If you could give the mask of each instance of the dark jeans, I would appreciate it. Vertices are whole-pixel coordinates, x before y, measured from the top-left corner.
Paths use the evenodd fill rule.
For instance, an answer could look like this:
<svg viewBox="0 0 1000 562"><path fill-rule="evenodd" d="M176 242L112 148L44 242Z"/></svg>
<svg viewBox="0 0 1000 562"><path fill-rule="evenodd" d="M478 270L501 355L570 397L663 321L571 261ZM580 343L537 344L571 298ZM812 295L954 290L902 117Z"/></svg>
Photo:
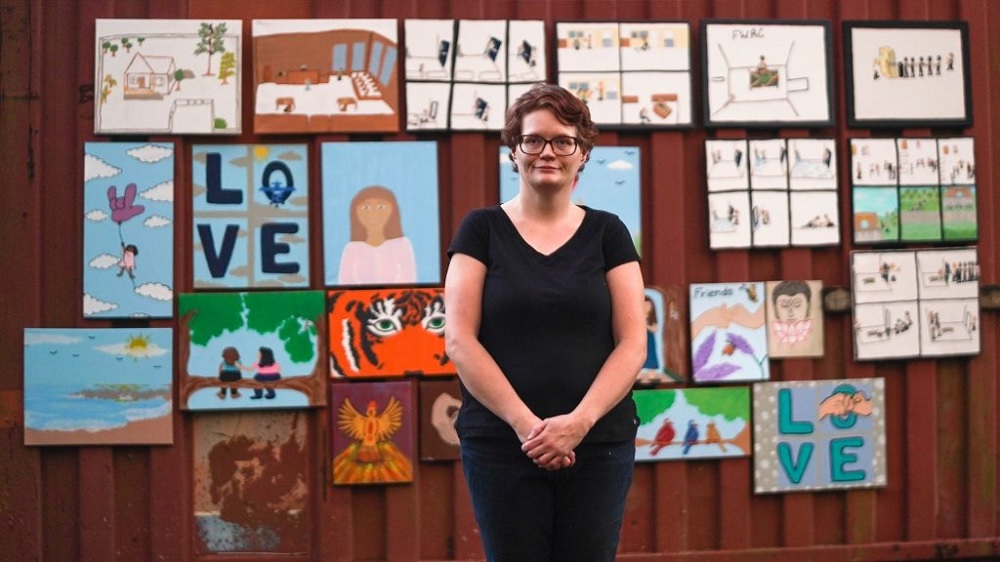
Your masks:
<svg viewBox="0 0 1000 562"><path fill-rule="evenodd" d="M582 444L576 450L576 465L557 471L547 471L536 466L521 450L517 442L488 438L466 438L461 441L461 458L488 562L601 562L614 560L622 524L626 497L632 480L635 454L635 442Z"/></svg>

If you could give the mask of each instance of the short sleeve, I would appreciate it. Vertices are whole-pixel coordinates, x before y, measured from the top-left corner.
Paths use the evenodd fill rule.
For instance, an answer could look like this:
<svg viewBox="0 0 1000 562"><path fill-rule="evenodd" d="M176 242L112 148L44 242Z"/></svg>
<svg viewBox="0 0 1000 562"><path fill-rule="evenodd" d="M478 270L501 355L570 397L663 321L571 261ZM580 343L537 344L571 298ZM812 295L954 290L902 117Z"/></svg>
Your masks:
<svg viewBox="0 0 1000 562"><path fill-rule="evenodd" d="M468 213L461 223L447 251L449 259L456 253L466 254L483 263L488 265L489 231L489 221L486 209L478 209Z"/></svg>
<svg viewBox="0 0 1000 562"><path fill-rule="evenodd" d="M607 212L606 223L603 235L603 250L606 270L610 270L618 266L631 261L641 261L627 227L620 218L613 214Z"/></svg>

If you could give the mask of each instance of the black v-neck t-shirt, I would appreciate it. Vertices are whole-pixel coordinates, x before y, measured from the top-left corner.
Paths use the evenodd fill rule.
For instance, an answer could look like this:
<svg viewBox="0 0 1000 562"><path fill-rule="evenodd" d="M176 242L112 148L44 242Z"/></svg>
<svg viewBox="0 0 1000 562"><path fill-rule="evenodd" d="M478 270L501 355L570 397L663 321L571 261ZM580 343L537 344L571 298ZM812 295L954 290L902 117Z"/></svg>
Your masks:
<svg viewBox="0 0 1000 562"><path fill-rule="evenodd" d="M639 258L628 230L616 215L586 207L582 223L568 241L550 254L541 254L525 241L500 206L474 210L462 222L447 254L464 253L486 265L487 271L483 289L479 339L530 410L542 419L571 412L581 401L614 347L610 292L605 278L608 270ZM517 439L514 430L475 399L463 386L463 401L456 424L459 437L486 436ZM593 426L584 441L625 441L634 439L637 427L635 406L630 393Z"/></svg>

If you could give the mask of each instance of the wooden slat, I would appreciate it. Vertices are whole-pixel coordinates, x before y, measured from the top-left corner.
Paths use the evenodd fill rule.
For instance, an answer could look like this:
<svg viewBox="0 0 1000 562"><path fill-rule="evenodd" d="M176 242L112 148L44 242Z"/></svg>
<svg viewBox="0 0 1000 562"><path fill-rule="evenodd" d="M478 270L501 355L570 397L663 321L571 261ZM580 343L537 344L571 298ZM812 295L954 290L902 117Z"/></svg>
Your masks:
<svg viewBox="0 0 1000 562"><path fill-rule="evenodd" d="M77 530L80 538L80 560L114 560L116 551L115 530L115 475L112 449L108 447L82 447L79 452L79 495L80 499Z"/></svg>

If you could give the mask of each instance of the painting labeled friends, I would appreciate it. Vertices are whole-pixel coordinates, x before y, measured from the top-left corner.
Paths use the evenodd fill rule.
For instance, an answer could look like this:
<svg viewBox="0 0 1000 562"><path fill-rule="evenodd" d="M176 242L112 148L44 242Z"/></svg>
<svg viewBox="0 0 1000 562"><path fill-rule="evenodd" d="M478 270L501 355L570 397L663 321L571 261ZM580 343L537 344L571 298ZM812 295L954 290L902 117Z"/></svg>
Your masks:
<svg viewBox="0 0 1000 562"><path fill-rule="evenodd" d="M749 282L745 283L696 284L690 285L690 306L693 382L719 382L767 380L769 376L767 329L765 324L764 283Z"/></svg>
<svg viewBox="0 0 1000 562"><path fill-rule="evenodd" d="M325 324L323 316L323 293L319 291L243 292L185 294L179 295L181 377L180 382L181 408L191 410L297 408L324 405L326 382L323 358L325 354Z"/></svg>
<svg viewBox="0 0 1000 562"><path fill-rule="evenodd" d="M330 371L332 377L364 378L381 377L401 377L406 375L443 376L455 374L455 369L445 353L444 331L445 327L445 313L443 288L385 288L374 289L332 290L327 295L327 310L329 327Z"/></svg>
<svg viewBox="0 0 1000 562"><path fill-rule="evenodd" d="M885 381L879 378L761 383L753 386L755 462L754 481L756 494L837 489L883 487L887 485L885 426Z"/></svg>
<svg viewBox="0 0 1000 562"><path fill-rule="evenodd" d="M169 143L86 143L84 148L83 315L88 318L170 318L173 312L173 260L174 146Z"/></svg>
<svg viewBox="0 0 1000 562"><path fill-rule="evenodd" d="M194 288L278 288L307 286L309 277L309 203L308 153L306 145L197 145L192 148L193 246Z"/></svg>
<svg viewBox="0 0 1000 562"><path fill-rule="evenodd" d="M414 439L415 412L410 382L387 382L380 383L331 384L333 424L331 443L333 453L332 480L335 485L353 485L407 483L413 481Z"/></svg>

